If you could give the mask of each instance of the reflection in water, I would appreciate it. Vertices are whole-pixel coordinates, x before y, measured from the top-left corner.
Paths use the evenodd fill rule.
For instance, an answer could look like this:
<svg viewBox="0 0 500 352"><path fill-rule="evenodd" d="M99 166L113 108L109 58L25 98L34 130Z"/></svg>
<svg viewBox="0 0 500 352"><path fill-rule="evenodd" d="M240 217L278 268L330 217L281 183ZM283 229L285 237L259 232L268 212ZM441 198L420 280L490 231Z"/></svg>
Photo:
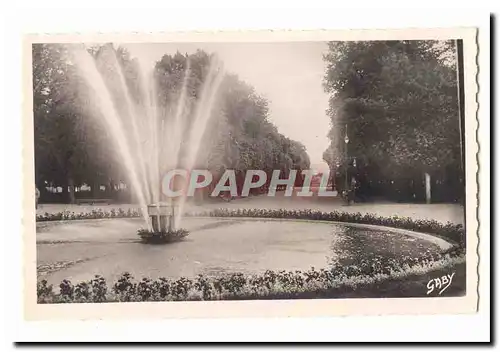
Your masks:
<svg viewBox="0 0 500 352"><path fill-rule="evenodd" d="M221 220L223 221L219 221L212 223L205 224L194 228L190 230L191 232L218 228L241 223L243 221L241 220Z"/></svg>
<svg viewBox="0 0 500 352"><path fill-rule="evenodd" d="M404 257L420 257L425 253L439 252L439 247L426 241L417 239L397 232L385 231L379 231L371 229L365 229L344 225L337 225L332 233L332 238L330 246L330 252L327 257L328 264L331 266L340 266L356 265L362 262L375 262L383 259L400 259Z"/></svg>

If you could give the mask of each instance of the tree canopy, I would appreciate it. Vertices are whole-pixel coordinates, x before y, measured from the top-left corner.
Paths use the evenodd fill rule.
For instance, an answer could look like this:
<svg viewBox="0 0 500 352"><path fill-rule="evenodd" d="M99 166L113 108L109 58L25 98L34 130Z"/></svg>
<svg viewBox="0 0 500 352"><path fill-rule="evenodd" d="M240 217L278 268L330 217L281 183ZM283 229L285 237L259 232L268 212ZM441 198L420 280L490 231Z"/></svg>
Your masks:
<svg viewBox="0 0 500 352"><path fill-rule="evenodd" d="M92 103L93 97L80 76L70 54L69 46L54 44L34 44L33 49L33 87L35 142L35 170L37 187L42 190L48 185L61 186L64 192L69 187L70 201L74 201L73 186L86 185L115 185L120 182L129 184L129 176L124 169L110 140L110 131L97 121L103 118ZM235 75L227 73L223 77L206 130L202 137L202 144L195 162L196 167L208 169L216 173L232 168L242 173L249 169L271 170L280 169L286 174L290 169L308 169L310 163L305 147L300 143L283 136L269 120L268 101ZM99 72L103 76L113 104L121 119L126 133L134 131L131 120L126 118L130 104L137 106L148 106L144 96L145 80L152 79L154 91L147 94L154 94L159 116L173 116L182 91L184 76L189 73L186 85L184 101L186 113L182 115L184 128L181 142L188 143L189 132L194 122L192 111L200 98L202 85L207 76L212 56L200 50L190 55L178 53L161 57L155 65L152 77L141 77L140 63L123 48L107 44L85 49L91 53ZM139 146L134 145L130 147L132 155L137 159ZM124 79L127 92L120 90L120 79ZM167 132L162 130L159 138L170 138ZM117 59L118 66L109 63ZM126 102L129 95L134 102Z"/></svg>
<svg viewBox="0 0 500 352"><path fill-rule="evenodd" d="M411 40L402 41L330 42L324 59L327 65L324 81L325 91L330 94L328 114L331 120L331 129L329 133L331 144L324 154L324 159L332 168L337 164L352 164L352 158L356 158L358 166L369 166L378 170L372 177L395 179L412 173L435 172L448 168L458 173L460 166L460 123L457 96L457 76L454 58L454 41L443 42ZM344 138L347 132L349 140L347 161Z"/></svg>

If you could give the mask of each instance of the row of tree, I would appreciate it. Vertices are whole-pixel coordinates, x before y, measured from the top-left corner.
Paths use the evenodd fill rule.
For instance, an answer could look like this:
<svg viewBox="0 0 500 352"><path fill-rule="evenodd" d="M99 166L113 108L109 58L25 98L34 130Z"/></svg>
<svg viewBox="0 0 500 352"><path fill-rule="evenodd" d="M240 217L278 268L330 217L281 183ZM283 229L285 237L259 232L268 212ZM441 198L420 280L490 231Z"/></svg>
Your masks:
<svg viewBox="0 0 500 352"><path fill-rule="evenodd" d="M330 145L323 155L324 159L336 173L342 189L354 175L365 194L387 196L404 200L414 199L419 200L425 199L425 174L431 176L434 199L453 201L461 199L464 193L460 127L461 121L458 98L457 74L454 41L413 41L400 41L329 42L329 51L324 57L327 67L324 83L325 90L330 94L328 114L331 120Z"/></svg>
<svg viewBox="0 0 500 352"><path fill-rule="evenodd" d="M102 184L109 190L115 190L119 184L131 185L130 175L123 166L123 161L111 140L111 130L102 121L105 110L96 107L95 96L103 92L92 92L77 66L72 46L57 44L35 44L33 48L33 90L35 146L35 181L41 193L41 200L54 201L46 187L62 187L62 201L75 202L75 189L84 184L92 186L92 197L97 197ZM281 169L285 178L290 169L308 169L310 163L305 146L282 135L269 120L268 101L257 94L252 87L238 79L237 75L226 73L223 77L193 167L207 169L220 176L227 168L236 170L240 184L247 169L263 170L271 174L272 170ZM158 126L174 116L177 103L185 85L184 103L186 112L182 116L184 128L180 140L189 143L189 131L195 128L194 107L201 100L203 84L208 77L213 56L203 51L189 54L164 55L156 64L151 77L154 97L156 115L161 117ZM145 101L145 79L140 64L126 49L108 44L84 49L89 52L98 71L103 77L113 107L118 114L125 132L129 134L134 130L128 117L130 106L147 108L151 102ZM165 139L173 137L159 127L156 131L161 145L169 142ZM132 158L138 159L137 145L130 145ZM126 88L120 88L120 79ZM130 96L133 102L125 101Z"/></svg>

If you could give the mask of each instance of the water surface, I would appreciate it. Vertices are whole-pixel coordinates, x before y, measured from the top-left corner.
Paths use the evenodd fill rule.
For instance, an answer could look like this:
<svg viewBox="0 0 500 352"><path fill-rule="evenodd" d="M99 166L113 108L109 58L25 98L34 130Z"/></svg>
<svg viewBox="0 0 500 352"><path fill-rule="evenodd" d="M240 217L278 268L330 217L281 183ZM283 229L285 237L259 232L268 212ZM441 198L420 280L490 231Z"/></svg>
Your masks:
<svg viewBox="0 0 500 352"><path fill-rule="evenodd" d="M182 225L192 233L180 242L161 245L140 244L136 231L142 224L141 219L111 219L37 223L37 262L39 276L56 285L65 278L75 282L91 279L95 274L103 275L107 280L115 281L123 272L129 272L136 278L148 277L153 278L164 277L177 278L181 276L194 277L199 274L216 275L233 272L258 273L267 270L306 270L312 268L327 268L331 263L354 264L361 258L420 256L427 251L439 251L439 246L428 241L392 231L367 229L345 225L303 221L199 218L185 218Z"/></svg>

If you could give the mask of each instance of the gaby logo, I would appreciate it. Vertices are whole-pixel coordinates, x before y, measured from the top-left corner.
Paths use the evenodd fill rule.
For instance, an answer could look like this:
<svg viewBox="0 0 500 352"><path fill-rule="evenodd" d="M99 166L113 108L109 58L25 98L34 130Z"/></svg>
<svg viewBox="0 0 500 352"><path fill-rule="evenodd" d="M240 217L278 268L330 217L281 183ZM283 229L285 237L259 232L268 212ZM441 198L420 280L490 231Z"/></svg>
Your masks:
<svg viewBox="0 0 500 352"><path fill-rule="evenodd" d="M440 290L437 295L441 295L451 284L455 273L450 274L452 275L447 275L429 280L427 286L428 289L427 294L428 295L434 291L435 290Z"/></svg>
<svg viewBox="0 0 500 352"><path fill-rule="evenodd" d="M259 188L268 185L268 196L275 196L278 187L285 188L284 196L292 196L298 182L300 185L300 191L296 193L299 196L312 196L315 194L311 189L311 184L316 173L312 170L304 170L299 174L297 170L290 170L287 178L281 178L281 170L274 170L268 181L268 174L261 170L248 170L243 181L240 194L238 194L238 190L236 174L235 170L228 169L222 175L214 184L214 178L211 172L207 170L192 170L191 172L181 169L175 169L170 171L163 177L162 184L162 193L168 197L179 197L184 195L188 197L194 196L196 190L207 188L214 189L210 192L210 196L215 197L220 195L224 192L228 192L232 197L241 196L245 197L249 195L251 189ZM336 196L337 192L327 190L329 176L329 172L321 174L317 195L323 197L332 196Z"/></svg>

